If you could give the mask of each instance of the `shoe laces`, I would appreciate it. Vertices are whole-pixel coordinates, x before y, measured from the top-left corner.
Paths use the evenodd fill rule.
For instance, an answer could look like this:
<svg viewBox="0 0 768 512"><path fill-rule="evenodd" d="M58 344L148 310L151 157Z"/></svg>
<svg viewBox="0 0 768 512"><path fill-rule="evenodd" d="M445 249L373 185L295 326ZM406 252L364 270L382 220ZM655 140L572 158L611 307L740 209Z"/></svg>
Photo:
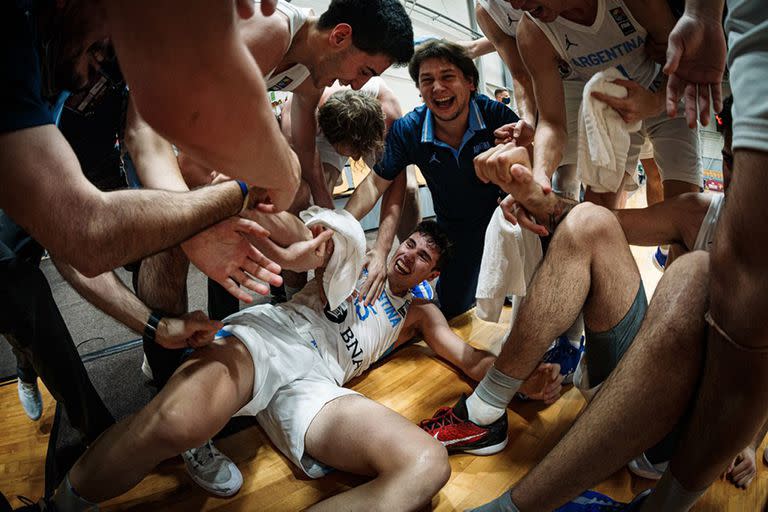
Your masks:
<svg viewBox="0 0 768 512"><path fill-rule="evenodd" d="M452 407L440 407L432 418L426 419L419 422L419 427L429 433L433 433L436 430L445 426L457 423L461 421L453 412Z"/></svg>
<svg viewBox="0 0 768 512"><path fill-rule="evenodd" d="M193 450L193 460L201 466L206 466L214 457L212 445L210 440L198 448Z"/></svg>

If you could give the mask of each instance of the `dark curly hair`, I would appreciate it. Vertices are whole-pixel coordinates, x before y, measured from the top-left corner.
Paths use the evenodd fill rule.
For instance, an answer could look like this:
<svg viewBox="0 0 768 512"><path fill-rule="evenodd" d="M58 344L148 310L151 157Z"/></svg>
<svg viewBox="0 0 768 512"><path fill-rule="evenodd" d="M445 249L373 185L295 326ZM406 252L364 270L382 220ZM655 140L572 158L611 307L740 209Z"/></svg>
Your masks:
<svg viewBox="0 0 768 512"><path fill-rule="evenodd" d="M352 42L357 49L372 55L382 54L391 58L395 64L404 65L408 63L413 53L413 32L410 19L401 3L397 0L333 0L326 11L321 15L318 21L318 29L331 29L341 23L349 24L352 28Z"/></svg>
<svg viewBox="0 0 768 512"><path fill-rule="evenodd" d="M385 128L384 115L379 101L364 92L349 90L341 90L332 94L318 111L318 123L328 142L333 145L340 143L348 144L356 156L372 156L377 160L383 148Z"/></svg>
<svg viewBox="0 0 768 512"><path fill-rule="evenodd" d="M414 229L411 234L415 233L419 233L427 239L429 245L438 250L440 254L439 258L434 267L439 270L443 269L452 256L453 252L453 244L444 230L434 220L423 220Z"/></svg>

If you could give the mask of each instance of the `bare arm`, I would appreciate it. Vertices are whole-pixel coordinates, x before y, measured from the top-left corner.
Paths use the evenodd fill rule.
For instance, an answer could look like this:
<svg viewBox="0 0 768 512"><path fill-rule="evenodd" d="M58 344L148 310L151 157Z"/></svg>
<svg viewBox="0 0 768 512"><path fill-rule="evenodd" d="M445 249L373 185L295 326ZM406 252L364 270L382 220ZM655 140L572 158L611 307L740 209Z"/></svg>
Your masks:
<svg viewBox="0 0 768 512"><path fill-rule="evenodd" d="M495 52L496 50L493 43L486 37L482 37L474 40L469 40L457 41L456 44L463 47L467 52L469 57L473 59Z"/></svg>
<svg viewBox="0 0 768 512"><path fill-rule="evenodd" d="M114 272L106 272L92 278L87 278L69 265L53 259L55 266L71 286L89 302L101 310L119 321L137 333L142 333L149 318L151 311L138 297L127 288ZM211 341L216 332L223 324L210 320L199 310L177 318L163 317L157 327L156 341L163 346L170 348L190 346L201 346Z"/></svg>
<svg viewBox="0 0 768 512"><path fill-rule="evenodd" d="M333 203L331 192L327 187L323 174L321 166L316 165L316 142L317 128L316 113L318 104L322 91L312 90L311 94L294 94L290 112L292 141L300 162L302 178L308 184L314 203L325 208L333 208Z"/></svg>
<svg viewBox="0 0 768 512"><path fill-rule="evenodd" d="M135 166L138 177L143 187L152 189L180 191L187 191L188 189L180 170L178 161L170 143L153 130L141 117L136 110L133 100L129 99L124 140L127 149Z"/></svg>
<svg viewBox="0 0 768 512"><path fill-rule="evenodd" d="M646 208L619 210L613 211L621 225L629 244L633 245L650 246L661 244L682 243L689 251L693 248L701 224L711 201L711 197L705 194L695 193L686 193L663 201Z"/></svg>
<svg viewBox="0 0 768 512"><path fill-rule="evenodd" d="M436 306L432 303L414 304L411 307L406 318L406 323L397 341L398 346L411 338L417 333L421 335L429 347L439 356L458 368L466 375L476 381L481 380L497 358L489 352L474 348L459 337L450 327L445 318Z"/></svg>
<svg viewBox="0 0 768 512"><path fill-rule="evenodd" d="M104 5L112 38L138 110L144 119L160 133L202 163L255 186L267 189L273 202L281 209L289 207L299 183L300 171L297 159L280 133L270 107L261 73L238 31L238 15L232 2L155 2L139 0L134 2L108 2ZM179 84L184 84L184 90L194 94L179 94Z"/></svg>
<svg viewBox="0 0 768 512"><path fill-rule="evenodd" d="M533 174L537 181L549 180L561 161L567 138L563 85L558 70L558 55L542 31L527 16L523 16L518 26L518 46L523 60L532 80L539 116L534 141Z"/></svg>
<svg viewBox="0 0 768 512"><path fill-rule="evenodd" d="M188 193L160 191L122 191L102 193L87 181L83 175L76 157L60 132L51 124L0 135L0 205L54 256L72 265L85 275L93 276L177 244L221 219L237 214L242 207L243 199L238 184L231 182Z"/></svg>
<svg viewBox="0 0 768 512"><path fill-rule="evenodd" d="M495 48L510 71L513 81L513 92L519 113L519 117L527 122L532 126L536 126L536 107L535 96L530 76L520 55L515 38L504 33L481 5L477 3L476 8L477 21L483 32Z"/></svg>

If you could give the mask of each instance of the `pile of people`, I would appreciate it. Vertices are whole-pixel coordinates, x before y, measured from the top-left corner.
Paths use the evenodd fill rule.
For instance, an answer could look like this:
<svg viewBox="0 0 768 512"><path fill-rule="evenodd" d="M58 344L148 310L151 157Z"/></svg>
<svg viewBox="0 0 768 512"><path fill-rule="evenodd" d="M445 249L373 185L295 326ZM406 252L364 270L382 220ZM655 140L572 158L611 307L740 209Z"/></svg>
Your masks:
<svg viewBox="0 0 768 512"><path fill-rule="evenodd" d="M476 15L487 40L460 44L433 38L415 46L409 14L397 0L333 0L321 15L281 0L198 4L12 0L0 7L6 69L0 97L0 297L0 329L19 359L19 394L30 417L40 418L39 375L89 446L51 495L25 510L94 511L98 504L128 491L163 460L181 454L194 481L217 496L233 496L244 482L238 469L210 440L235 415L254 416L277 448L312 479L336 469L373 477L371 481L313 505L314 509L416 510L429 503L450 478L449 453L495 454L508 444L507 406L516 395L552 404L571 381L586 397L587 407L556 446L515 487L475 511L582 510L688 510L723 471L742 488L756 475L755 451L767 431L764 384L768 334L758 315L768 303L766 260L758 255L768 233L758 220L768 151L768 108L761 100L768 54L768 24L755 1L730 0L723 28L723 0L687 0L684 10L660 0L477 0ZM143 336L145 368L160 391L148 405L117 424L94 389L39 265L43 250L82 297ZM416 336L478 385L472 393L417 425L343 385ZM483 260L506 243L504 272L521 282L511 329L498 357L469 345L450 329L448 320L473 308L489 278ZM702 168L696 123L708 124L712 110L719 113L727 197L701 192ZM627 191L635 188L640 147L650 139L664 193L646 209L623 209ZM482 95L473 56L496 50L513 75L515 114L508 90L496 90L497 101ZM659 483L626 505L589 489L622 466ZM670 245L667 268L649 304L630 245ZM392 65L406 65L424 103L406 114L380 76ZM334 209L333 190L349 158L365 161L371 170L341 209ZM209 277L209 312L189 311L186 283L190 262ZM418 166L432 196L436 220L421 221L414 167ZM368 252L359 222L382 199L378 238ZM251 292L273 295L273 302L240 310L239 301L252 302ZM277 120L268 92L291 92ZM732 99L722 99L727 45ZM113 271L121 265L133 272L133 291Z"/></svg>

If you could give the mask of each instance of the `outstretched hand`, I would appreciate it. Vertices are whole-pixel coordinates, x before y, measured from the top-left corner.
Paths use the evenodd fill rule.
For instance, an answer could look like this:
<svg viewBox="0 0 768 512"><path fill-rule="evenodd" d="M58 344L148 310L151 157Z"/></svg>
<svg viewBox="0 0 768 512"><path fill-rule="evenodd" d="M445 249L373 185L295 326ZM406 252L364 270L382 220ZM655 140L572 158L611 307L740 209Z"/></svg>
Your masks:
<svg viewBox="0 0 768 512"><path fill-rule="evenodd" d="M678 103L682 97L685 103L685 118L692 129L696 123L698 106L700 123L705 126L709 123L710 113L710 98L714 106L714 110L719 113L722 108L722 93L721 84L725 66L726 50L725 38L720 18L715 16L697 16L686 12L678 21L670 34L664 73L668 75L666 107L668 115L672 117L677 115Z"/></svg>
<svg viewBox="0 0 768 512"><path fill-rule="evenodd" d="M158 324L155 340L160 345L167 349L187 348L198 348L210 344L213 340L217 331L222 328L224 324L218 321L211 320L200 310L184 314L180 317L163 317Z"/></svg>
<svg viewBox="0 0 768 512"><path fill-rule="evenodd" d="M282 279L279 275L281 268L261 253L247 240L246 236L268 237L269 232L257 223L251 220L239 217L232 217L210 227L181 244L182 248L192 263L206 275L223 286L231 295L247 303L252 302L252 297L239 287L243 286L262 295L269 294L269 287L256 279L258 279L276 287L282 285Z"/></svg>

